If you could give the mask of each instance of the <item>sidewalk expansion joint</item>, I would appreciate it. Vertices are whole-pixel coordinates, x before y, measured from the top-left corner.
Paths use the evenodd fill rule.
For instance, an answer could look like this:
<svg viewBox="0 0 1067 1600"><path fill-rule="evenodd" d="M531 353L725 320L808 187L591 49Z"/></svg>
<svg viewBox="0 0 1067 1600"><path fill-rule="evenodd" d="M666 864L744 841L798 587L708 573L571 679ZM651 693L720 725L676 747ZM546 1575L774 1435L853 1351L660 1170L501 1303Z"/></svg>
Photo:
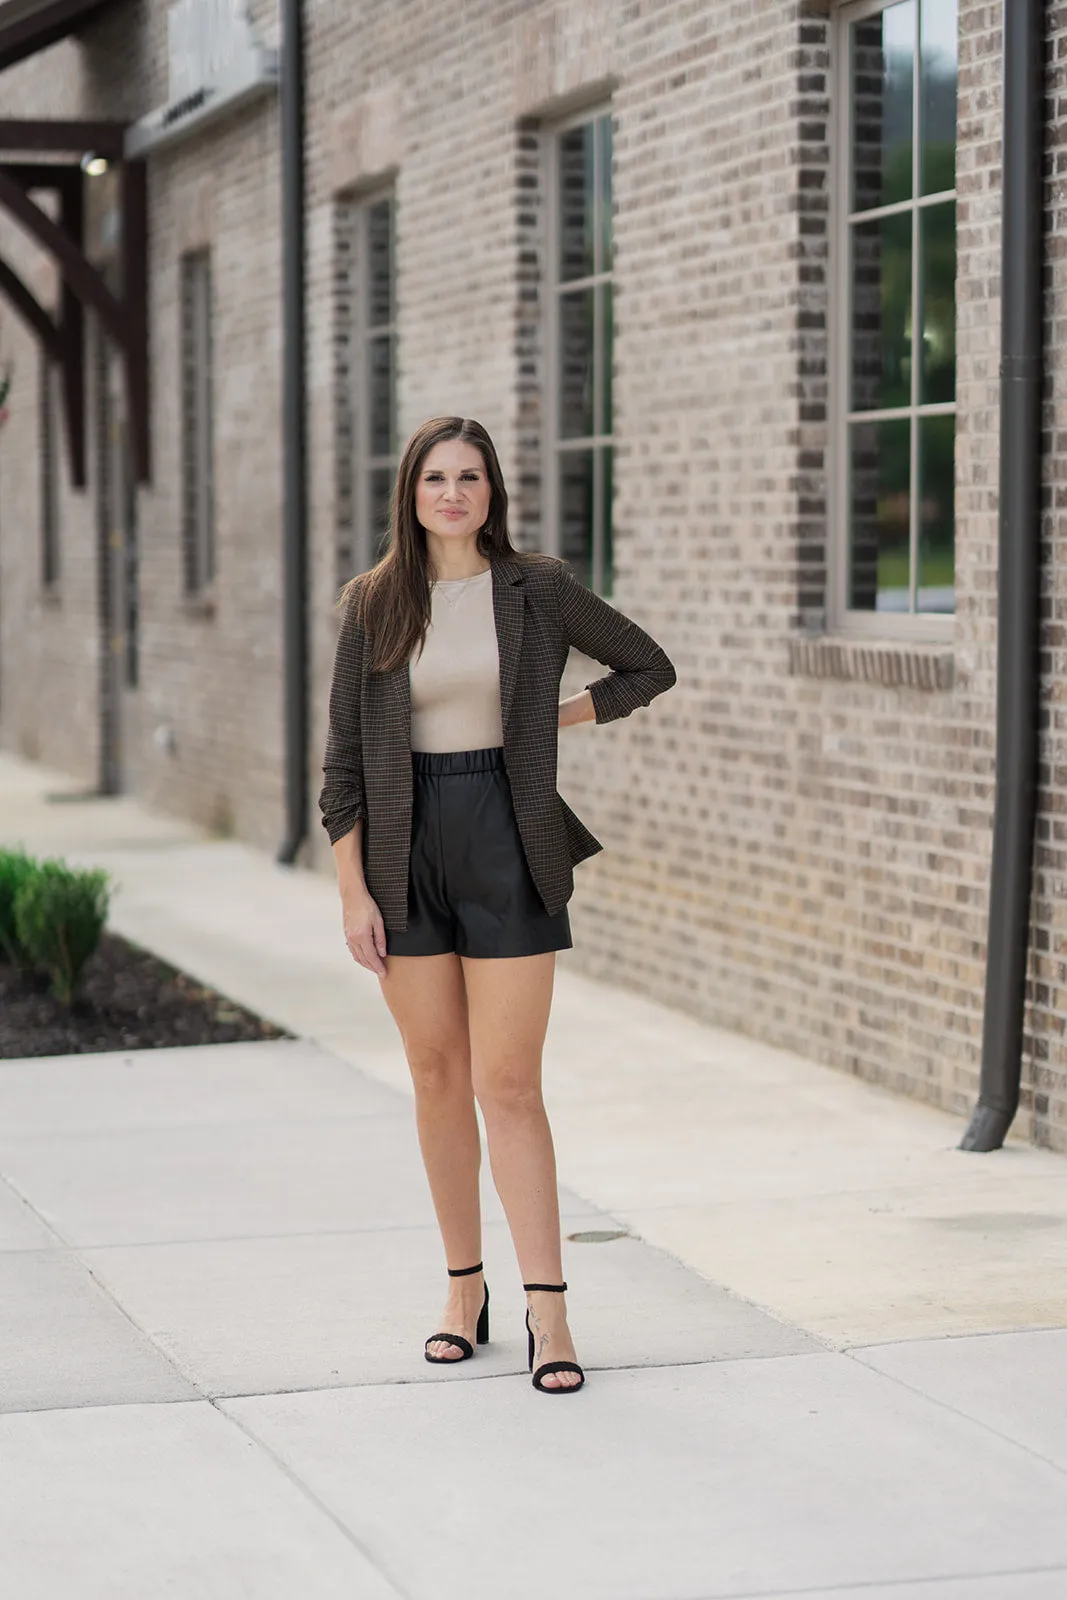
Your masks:
<svg viewBox="0 0 1067 1600"><path fill-rule="evenodd" d="M398 1600L417 1600L416 1596L402 1586L397 1579L382 1563L373 1552L333 1510L328 1504L309 1487L279 1454L239 1418L230 1414L220 1400L210 1402L217 1414L246 1437L251 1444L281 1473L314 1508L330 1522L352 1548L377 1572L393 1591Z"/></svg>

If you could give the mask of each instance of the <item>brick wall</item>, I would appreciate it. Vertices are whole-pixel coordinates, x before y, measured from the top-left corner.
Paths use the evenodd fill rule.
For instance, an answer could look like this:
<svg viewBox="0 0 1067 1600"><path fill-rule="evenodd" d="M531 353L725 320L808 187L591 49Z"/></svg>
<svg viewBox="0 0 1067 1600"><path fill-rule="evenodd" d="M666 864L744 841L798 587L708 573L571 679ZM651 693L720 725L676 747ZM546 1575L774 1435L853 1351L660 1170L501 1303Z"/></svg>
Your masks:
<svg viewBox="0 0 1067 1600"><path fill-rule="evenodd" d="M1064 176L1067 171L1067 4L1048 6L1046 161L1045 165L1046 251L1044 448L1045 460L1042 542L1041 647L1042 704L1040 769L1024 1077L1024 1106L1035 1140L1061 1149L1067 1148L1067 848L1067 659L1064 621L1067 616L1067 551L1063 515L1067 502L1067 256L1065 248Z"/></svg>
<svg viewBox="0 0 1067 1600"><path fill-rule="evenodd" d="M39 349L6 302L0 304L0 352L14 361L14 384L9 400L10 418L0 430L0 714L5 744L34 759L41 759L93 782L97 768L98 651L95 630L97 567L93 436L88 437L90 490L76 495L70 488L65 447L59 480L60 578L54 595L45 595L41 579L41 484L37 444ZM71 46L61 44L30 64L2 76L5 116L31 115L53 92L73 116L82 114L89 100L84 59ZM54 306L57 294L56 273L21 231L0 214L0 252L46 307Z"/></svg>
<svg viewBox="0 0 1067 1600"><path fill-rule="evenodd" d="M679 667L679 687L650 711L608 729L571 729L561 741L561 789L608 846L581 869L573 913L577 967L964 1114L976 1095L993 787L999 311L1000 4L960 0L957 616L952 646L856 648L821 638L827 608L830 7L813 0L754 6L747 0L478 0L458 11L421 0L308 8L309 357L312 572L313 789L317 781L334 638L340 504L337 472L338 198L396 182L401 431L442 410L476 415L496 434L523 543L539 538L544 352L544 144L554 117L610 97L615 121L616 602L662 640ZM270 845L281 830L278 145L273 107L259 107L152 160L155 483L143 497L144 681L127 716L130 782L146 797ZM1049 371L1045 762L1023 1131L1066 1148L1061 822L1058 492L1060 358ZM181 602L176 351L178 253L209 239L217 255L219 574L214 617L191 615ZM62 617L46 615L35 679L11 692L12 666L41 616L31 546L3 533L3 736L62 764L91 769L93 700L76 673L93 655L91 601L65 583ZM162 5L155 1L94 31L90 48L53 51L88 107L119 91L133 113L161 99ZM34 517L33 419L22 403L4 441L3 518ZM1063 349L1059 251L1052 228L1049 329L1055 357ZM69 534L64 506L64 553L92 583L92 524ZM6 75L24 97L42 93L41 62ZM1067 6L1049 13L1056 89ZM1061 202L1057 121L1047 183L1052 214ZM151 738L162 722L176 729L173 757ZM328 870L326 842L316 828L309 857Z"/></svg>
<svg viewBox="0 0 1067 1600"><path fill-rule="evenodd" d="M790 675L790 639L798 619L810 625L825 603L826 406L825 27L811 7L719 8L732 17L689 54L683 81L656 96L668 64L646 58L647 84L624 66L617 103L619 331L619 604L642 614L676 656L681 685L651 716L568 753L565 773L578 807L607 837L629 842L586 867L575 916L583 965L895 1088L965 1111L976 1089L991 793L993 629L969 593L978 548L993 549L996 513L979 484L961 499L960 611L953 687L913 688L911 670L833 678ZM996 256L996 204L985 153L996 146L997 57L980 25L989 9L964 5L963 129L974 147L963 154L961 187L992 214L979 245ZM985 270L978 304L960 314L961 432L967 440L990 422L976 396L996 321ZM662 164L663 145L683 126L684 157Z"/></svg>
<svg viewBox="0 0 1067 1600"><path fill-rule="evenodd" d="M150 158L149 227L153 477L138 497L141 685L121 692L118 712L121 780L150 803L271 847L283 832L281 635L280 300L279 181L276 103L270 99ZM100 636L97 597L101 442L97 408L89 408L90 487L78 495L65 486L61 511L63 576L54 602L41 597L39 580L34 349L21 328L14 336L20 378L12 421L1 436L3 738L6 743L95 782L100 766L99 714ZM14 115L138 117L166 98L165 3L116 8L77 42L66 42L4 74L5 107ZM211 250L214 286L216 522L220 558L213 593L191 604L182 591L179 337L179 255L204 246ZM2 247L47 278L39 258L0 217ZM274 7L254 5L269 41Z"/></svg>

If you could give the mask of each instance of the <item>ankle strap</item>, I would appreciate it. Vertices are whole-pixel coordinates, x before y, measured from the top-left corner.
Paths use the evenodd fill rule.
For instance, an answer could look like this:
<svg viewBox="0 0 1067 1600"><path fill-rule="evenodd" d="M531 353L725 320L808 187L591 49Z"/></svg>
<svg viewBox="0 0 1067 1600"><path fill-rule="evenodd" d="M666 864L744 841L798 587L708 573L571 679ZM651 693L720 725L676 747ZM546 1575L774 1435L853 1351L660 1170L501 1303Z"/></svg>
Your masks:
<svg viewBox="0 0 1067 1600"><path fill-rule="evenodd" d="M526 1292L557 1292L562 1293L567 1291L567 1284L524 1283L523 1287Z"/></svg>
<svg viewBox="0 0 1067 1600"><path fill-rule="evenodd" d="M451 1277L460 1277L475 1274L483 1270L483 1263L479 1262L474 1266L463 1269L448 1269L448 1275Z"/></svg>

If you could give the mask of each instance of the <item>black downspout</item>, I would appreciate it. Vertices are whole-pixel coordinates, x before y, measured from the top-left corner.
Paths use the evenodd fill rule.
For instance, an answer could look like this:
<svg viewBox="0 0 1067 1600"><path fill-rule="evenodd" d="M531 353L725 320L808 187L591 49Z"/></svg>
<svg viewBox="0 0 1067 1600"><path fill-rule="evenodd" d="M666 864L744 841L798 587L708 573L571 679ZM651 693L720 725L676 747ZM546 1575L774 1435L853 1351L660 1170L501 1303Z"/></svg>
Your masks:
<svg viewBox="0 0 1067 1600"><path fill-rule="evenodd" d="M304 89L302 0L282 0L280 107L281 129L283 284L283 510L284 708L286 803L286 836L276 859L292 865L308 831L308 664L306 513L307 507L306 419Z"/></svg>
<svg viewBox="0 0 1067 1600"><path fill-rule="evenodd" d="M960 1149L987 1152L1002 1146L1019 1104L1035 819L1040 689L1038 654L1041 487L1043 86L1044 6L1040 0L1003 0L1004 98L1001 313L1000 485L995 802L980 1095Z"/></svg>

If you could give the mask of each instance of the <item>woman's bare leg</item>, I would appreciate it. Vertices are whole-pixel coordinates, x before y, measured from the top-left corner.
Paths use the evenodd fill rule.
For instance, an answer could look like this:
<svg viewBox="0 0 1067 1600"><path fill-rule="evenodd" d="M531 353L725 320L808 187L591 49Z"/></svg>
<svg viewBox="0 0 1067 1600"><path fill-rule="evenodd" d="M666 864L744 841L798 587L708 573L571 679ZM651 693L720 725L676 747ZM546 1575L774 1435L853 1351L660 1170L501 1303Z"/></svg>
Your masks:
<svg viewBox="0 0 1067 1600"><path fill-rule="evenodd" d="M494 1182L504 1206L524 1282L562 1283L561 1241L554 1150L541 1089L542 1053L552 996L555 957L549 954L511 959L462 959L466 987L473 1087L483 1115ZM562 1294L534 1293L527 1297L535 1340L535 1366L550 1360L575 1360ZM579 1381L574 1374L549 1374L545 1386L570 1387Z"/></svg>
<svg viewBox="0 0 1067 1600"><path fill-rule="evenodd" d="M380 979L383 994L401 1034L414 1085L418 1136L448 1264L450 1268L468 1267L481 1260L481 1230L479 1182L481 1151L472 1085L466 994L459 958L455 954L425 957L388 956L386 975ZM471 1342L484 1295L482 1274L449 1280L450 1289L439 1331L459 1333ZM448 1359L461 1356L456 1347L439 1342L429 1346L430 1353Z"/></svg>

